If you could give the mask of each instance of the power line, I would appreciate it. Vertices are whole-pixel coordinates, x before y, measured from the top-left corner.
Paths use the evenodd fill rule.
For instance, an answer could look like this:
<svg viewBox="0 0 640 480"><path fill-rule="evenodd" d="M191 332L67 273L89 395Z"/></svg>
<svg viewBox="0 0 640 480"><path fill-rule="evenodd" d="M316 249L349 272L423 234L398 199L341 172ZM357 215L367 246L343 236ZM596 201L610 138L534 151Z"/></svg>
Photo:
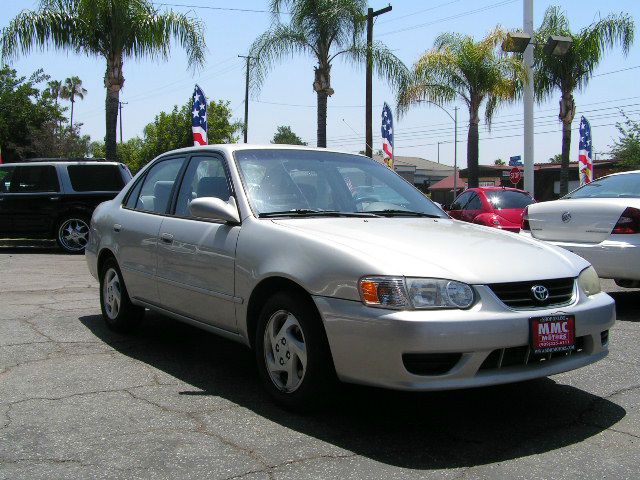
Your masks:
<svg viewBox="0 0 640 480"><path fill-rule="evenodd" d="M389 23L394 22L398 20L430 11L434 10L438 8L459 2L461 0L453 0L429 8L417 11L404 15L385 20L379 22L380 25Z"/></svg>
<svg viewBox="0 0 640 480"><path fill-rule="evenodd" d="M492 9L514 3L520 0L503 0L503 1L472 10L467 11L432 21L404 28L381 33L377 36L379 37L399 33L421 28L439 23L464 17L470 15L483 12Z"/></svg>
<svg viewBox="0 0 640 480"><path fill-rule="evenodd" d="M204 9L220 11L228 11L246 13L273 13L268 10L249 9L226 7L215 7L203 5L183 4L178 4L159 2L155 5L164 6L190 8ZM284 14L290 14L290 12L278 12Z"/></svg>
<svg viewBox="0 0 640 480"><path fill-rule="evenodd" d="M621 69L608 72L600 73L601 74L592 75L592 78L617 73L634 69L640 68L640 65L636 65L638 66L634 66Z"/></svg>

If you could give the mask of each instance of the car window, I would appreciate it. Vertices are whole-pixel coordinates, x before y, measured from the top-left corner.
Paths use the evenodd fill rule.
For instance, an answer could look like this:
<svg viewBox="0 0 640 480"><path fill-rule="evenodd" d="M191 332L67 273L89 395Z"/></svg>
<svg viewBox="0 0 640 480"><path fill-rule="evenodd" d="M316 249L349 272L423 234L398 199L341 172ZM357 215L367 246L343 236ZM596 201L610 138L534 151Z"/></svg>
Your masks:
<svg viewBox="0 0 640 480"><path fill-rule="evenodd" d="M59 192L59 183L55 167L51 165L39 166L21 166L17 167L12 179L10 189L12 193L28 193L55 192Z"/></svg>
<svg viewBox="0 0 640 480"><path fill-rule="evenodd" d="M230 190L224 164L220 157L204 156L202 157L193 157L190 162L186 170L178 195L175 213L179 216L190 216L189 205L192 200L202 197L215 197L227 201L230 196Z"/></svg>
<svg viewBox="0 0 640 480"><path fill-rule="evenodd" d="M524 192L509 190L496 190L486 192L487 199L494 209L518 209L523 208L535 202L531 196Z"/></svg>
<svg viewBox="0 0 640 480"><path fill-rule="evenodd" d="M629 197L640 198L640 173L631 173L627 174L615 175L602 178L583 186L562 198L624 198Z"/></svg>
<svg viewBox="0 0 640 480"><path fill-rule="evenodd" d="M468 201L466 205L464 205L463 210L481 210L482 208L482 203L478 195L474 192L471 196L470 200Z"/></svg>
<svg viewBox="0 0 640 480"><path fill-rule="evenodd" d="M169 204L173 187L179 172L184 162L185 158L170 158L172 159L162 160L151 167L146 176L136 200L134 209L139 210L160 213L165 213Z"/></svg>
<svg viewBox="0 0 640 480"><path fill-rule="evenodd" d="M468 201L471 196L472 192L464 192L458 196L456 200L452 203L450 210L461 210L465 205Z"/></svg>
<svg viewBox="0 0 640 480"><path fill-rule="evenodd" d="M134 187L129 192L125 203L125 207L132 209L134 209L138 199L143 183L144 179L140 179L142 180L137 181Z"/></svg>
<svg viewBox="0 0 640 480"><path fill-rule="evenodd" d="M76 192L95 191L111 191L115 192L120 191L125 184L118 165L68 165L67 170L72 187Z"/></svg>
<svg viewBox="0 0 640 480"><path fill-rule="evenodd" d="M293 212L297 210L330 211L342 213L376 212L380 213L408 211L445 218L446 214L416 189L387 167L369 159L355 155L321 151L268 149L264 150L239 150L234 152L251 205L258 214L267 214L277 212Z"/></svg>
<svg viewBox="0 0 640 480"><path fill-rule="evenodd" d="M0 169L0 193L5 193L9 192L10 188L11 182L12 177L16 167L4 167Z"/></svg>

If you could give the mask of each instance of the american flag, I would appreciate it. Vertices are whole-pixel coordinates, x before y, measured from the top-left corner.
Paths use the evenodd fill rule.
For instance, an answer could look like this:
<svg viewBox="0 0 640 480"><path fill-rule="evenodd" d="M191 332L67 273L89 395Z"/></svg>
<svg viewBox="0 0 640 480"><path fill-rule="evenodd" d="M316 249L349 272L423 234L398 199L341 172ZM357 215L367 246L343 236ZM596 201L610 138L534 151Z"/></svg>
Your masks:
<svg viewBox="0 0 640 480"><path fill-rule="evenodd" d="M585 184L590 183L593 179L593 170L592 147L591 128L589 123L583 115L581 118L579 129L580 138L579 143L579 160L578 164L580 183L581 186Z"/></svg>
<svg viewBox="0 0 640 480"><path fill-rule="evenodd" d="M385 156L384 162L392 169L394 165L393 158L393 143L394 145L393 136L393 121L391 109L385 101L382 111L381 126L381 133L383 141L382 146Z"/></svg>
<svg viewBox="0 0 640 480"><path fill-rule="evenodd" d="M196 83L193 96L192 121L192 129L194 141L194 146L203 145L207 145L207 118L206 109L207 105L206 98L201 88Z"/></svg>

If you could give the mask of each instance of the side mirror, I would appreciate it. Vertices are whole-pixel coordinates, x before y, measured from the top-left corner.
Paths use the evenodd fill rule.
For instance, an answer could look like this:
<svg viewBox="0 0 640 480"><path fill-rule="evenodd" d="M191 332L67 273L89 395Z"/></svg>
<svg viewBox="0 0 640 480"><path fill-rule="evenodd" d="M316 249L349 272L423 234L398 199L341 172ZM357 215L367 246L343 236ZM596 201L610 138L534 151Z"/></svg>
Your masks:
<svg viewBox="0 0 640 480"><path fill-rule="evenodd" d="M192 216L205 219L216 220L220 220L231 223L240 223L240 219L238 213L235 199L232 197L226 202L219 198L211 197L202 197L192 200L189 206L189 209Z"/></svg>

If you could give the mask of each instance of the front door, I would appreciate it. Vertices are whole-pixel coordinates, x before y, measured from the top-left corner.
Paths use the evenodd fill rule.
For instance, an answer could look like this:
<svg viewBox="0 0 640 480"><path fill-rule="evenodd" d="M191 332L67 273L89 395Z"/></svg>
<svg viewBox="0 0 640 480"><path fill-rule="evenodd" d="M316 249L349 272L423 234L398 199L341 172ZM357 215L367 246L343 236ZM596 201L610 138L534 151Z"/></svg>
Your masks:
<svg viewBox="0 0 640 480"><path fill-rule="evenodd" d="M224 159L215 155L194 155L190 160L175 201L174 215L165 217L161 224L158 246L158 267L157 272L159 296L163 307L182 315L232 332L236 331L234 296L234 275L236 247L240 226L194 218L190 215L189 204L193 199L201 197L215 197L226 201L233 194Z"/></svg>

